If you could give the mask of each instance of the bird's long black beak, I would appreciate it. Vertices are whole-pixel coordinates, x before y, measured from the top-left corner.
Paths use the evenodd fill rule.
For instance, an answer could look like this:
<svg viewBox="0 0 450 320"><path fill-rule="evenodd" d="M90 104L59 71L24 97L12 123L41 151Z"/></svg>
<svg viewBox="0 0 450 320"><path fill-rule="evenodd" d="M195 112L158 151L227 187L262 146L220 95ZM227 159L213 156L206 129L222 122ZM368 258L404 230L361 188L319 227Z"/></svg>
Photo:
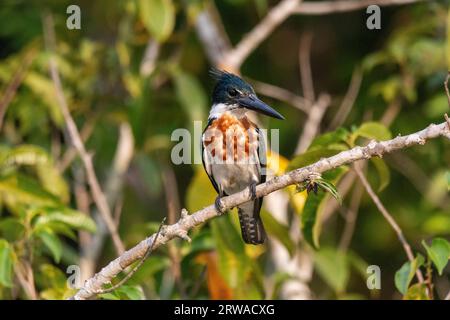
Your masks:
<svg viewBox="0 0 450 320"><path fill-rule="evenodd" d="M250 95L238 99L239 104L244 107L251 110L264 114L271 117L283 120L285 119L282 115L272 108L256 97L256 95Z"/></svg>

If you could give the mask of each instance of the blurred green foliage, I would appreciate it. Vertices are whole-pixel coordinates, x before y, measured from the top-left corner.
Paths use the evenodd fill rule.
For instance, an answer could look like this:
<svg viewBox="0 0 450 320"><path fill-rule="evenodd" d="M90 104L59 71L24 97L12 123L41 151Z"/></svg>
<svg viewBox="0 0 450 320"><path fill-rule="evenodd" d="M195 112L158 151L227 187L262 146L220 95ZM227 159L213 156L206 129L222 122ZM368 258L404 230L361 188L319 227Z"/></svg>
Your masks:
<svg viewBox="0 0 450 320"><path fill-rule="evenodd" d="M206 0L184 1L169 0L79 1L3 1L0 7L0 93L3 100L9 84L28 59L32 60L4 116L0 140L0 299L33 299L33 289L26 286L26 278L34 284L37 299L65 299L75 292L67 284L66 266L79 264L83 250L80 240L82 233L99 234L98 221L94 219L95 206L89 198L86 212L80 207L75 190L80 185L87 189L80 159L75 158L68 167L62 166L63 158L71 147L48 68L49 55L44 46L41 17L44 12L52 11L56 25L56 57L70 111L80 131L86 131L86 148L93 151L96 172L104 188L111 169L121 124L130 123L135 141L133 158L124 180L123 196L116 204L122 212L119 232L128 248L158 229L159 222L168 212L164 172L169 169L177 179L171 191L180 195L177 206L193 212L213 203L215 193L201 165L173 165L170 160L172 147L171 134L177 128L193 129L193 121L206 121L213 82L207 75L210 65L195 30L197 15L212 2ZM321 124L321 133L303 154L293 154L307 115L285 103L265 96L288 120L281 122L260 119L263 128L280 128L280 173L301 167L373 139L382 140L416 131L433 122L442 122L444 113L449 110L443 86L446 70L450 68L450 15L447 1L430 1L417 5L382 8L382 30L368 31L365 26L365 13L361 11L320 16L293 16L284 23L247 59L242 68L243 75L279 86L301 95L297 62L299 35L306 30L313 31L312 68L316 90L332 93L334 99ZM308 284L315 298L385 298L428 299L426 286L413 279L416 269L421 268L430 280L435 297L442 299L450 287L449 254L450 216L449 179L450 143L441 139L401 152L403 157L388 156L384 159L372 159L367 166L367 177L413 247L416 259L409 263L395 235L366 194L362 197L352 242L349 250L339 250L338 245L346 221L336 209L324 221L323 210L331 201L329 191L337 196L335 188L352 171L345 167L323 174L325 188L319 188L317 195L287 188L281 192L289 198L289 217L295 216L303 236L301 240L291 238L291 224L279 221L267 206L263 208L262 215L269 237L277 240L292 256L301 248L314 260L314 272ZM179 255L180 277L174 277L173 248L163 247L153 253L128 283L113 292L101 295L105 299L182 298L205 299L249 299L280 298L280 289L291 276L275 269L269 246L247 246L242 241L235 211L230 214L217 218L191 232L192 243L174 242L175 254ZM277 2L265 0L226 0L214 2L231 42L236 44ZM353 70L360 65L363 70L363 83L350 114L341 127L331 131L326 130L339 108ZM75 3L82 9L81 30L68 30L65 26L67 6ZM372 292L366 288L367 265L380 265L383 289ZM108 237L94 264L96 271L116 256ZM398 113L388 127L380 122L382 115L399 105ZM341 209L349 208L356 183L343 197ZM155 59L143 72L143 60L152 45Z"/></svg>

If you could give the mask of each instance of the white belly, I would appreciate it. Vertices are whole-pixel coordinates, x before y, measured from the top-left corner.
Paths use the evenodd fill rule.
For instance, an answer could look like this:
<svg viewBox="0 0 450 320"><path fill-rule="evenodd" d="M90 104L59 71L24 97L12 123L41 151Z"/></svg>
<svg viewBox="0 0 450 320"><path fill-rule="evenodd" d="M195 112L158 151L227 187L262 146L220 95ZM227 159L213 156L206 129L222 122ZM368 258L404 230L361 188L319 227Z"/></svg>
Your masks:
<svg viewBox="0 0 450 320"><path fill-rule="evenodd" d="M243 190L248 187L253 183L259 183L261 179L257 165L251 164L244 164L235 163L231 164L214 164L211 166L212 172L214 179L219 186L225 193L229 195Z"/></svg>

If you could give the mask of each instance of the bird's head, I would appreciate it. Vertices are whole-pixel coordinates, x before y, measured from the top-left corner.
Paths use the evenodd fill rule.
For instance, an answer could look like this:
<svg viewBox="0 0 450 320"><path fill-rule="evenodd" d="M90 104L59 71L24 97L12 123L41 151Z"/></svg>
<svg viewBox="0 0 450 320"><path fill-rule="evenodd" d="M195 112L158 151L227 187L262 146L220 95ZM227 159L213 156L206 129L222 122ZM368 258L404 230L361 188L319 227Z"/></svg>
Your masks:
<svg viewBox="0 0 450 320"><path fill-rule="evenodd" d="M236 75L227 72L213 69L210 73L217 81L213 93L212 98L213 106L221 106L221 110L224 111L241 110L246 109L258 112L265 115L279 119L285 119L282 115L259 99L256 94L252 86Z"/></svg>

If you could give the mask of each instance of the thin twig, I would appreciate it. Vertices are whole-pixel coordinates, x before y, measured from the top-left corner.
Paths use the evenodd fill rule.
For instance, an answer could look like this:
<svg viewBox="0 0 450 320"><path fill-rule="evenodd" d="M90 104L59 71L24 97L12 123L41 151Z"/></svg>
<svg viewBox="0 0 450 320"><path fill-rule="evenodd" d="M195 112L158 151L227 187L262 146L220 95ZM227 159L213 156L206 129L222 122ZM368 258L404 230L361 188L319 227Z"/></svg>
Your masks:
<svg viewBox="0 0 450 320"><path fill-rule="evenodd" d="M174 224L177 219L177 213L181 210L179 209L180 205L179 196L176 178L175 174L172 167L165 165L162 170L162 180L164 189L164 193L166 197L167 208L168 216L168 224ZM182 280L181 267L181 262L180 251L175 242L170 242L168 245L169 256L172 262L171 269L172 274L179 291L181 297L183 300L186 296L185 288L184 284Z"/></svg>
<svg viewBox="0 0 450 320"><path fill-rule="evenodd" d="M64 172L70 165L73 161L77 155L77 149L72 145L70 145L62 156L60 161L55 165L60 173ZM86 142L92 134L95 127L96 118L95 116L89 118L86 122L81 129L80 134L83 143L87 143Z"/></svg>
<svg viewBox="0 0 450 320"><path fill-rule="evenodd" d="M59 107L62 113L72 142L79 154L85 168L88 182L90 187L93 198L106 225L111 236L117 253L121 254L126 250L120 238L117 228L113 220L111 212L105 196L101 188L95 173L92 158L87 152L80 136L80 134L72 117L71 117L67 102L64 93L55 58L53 55L55 46L55 42L54 25L52 15L49 13L43 17L44 27L44 36L47 49L51 54L49 60L50 72L55 88Z"/></svg>
<svg viewBox="0 0 450 320"><path fill-rule="evenodd" d="M308 117L303 129L302 135L298 143L296 150L296 154L299 154L303 152L308 148L312 141L319 131L321 121L325 113L331 102L331 97L327 94L321 94L316 102L312 106L308 113Z"/></svg>
<svg viewBox="0 0 450 320"><path fill-rule="evenodd" d="M360 68L356 67L353 72L348 89L336 114L329 126L329 130L333 130L340 126L344 123L348 116L354 104L359 92L362 81L362 72Z"/></svg>
<svg viewBox="0 0 450 320"><path fill-rule="evenodd" d="M111 292L117 289L124 284L133 276L146 260L153 251L154 245L159 237L166 218L164 217L160 224L154 240L147 250L144 255L135 267L120 281L116 284L109 288L103 289L96 292L96 294L102 294Z"/></svg>
<svg viewBox="0 0 450 320"><path fill-rule="evenodd" d="M309 107L306 99L291 92L283 88L275 86L276 85L269 84L259 81L254 80L250 80L253 86L257 92L265 96L279 100L291 105L302 111L306 113L309 112Z"/></svg>
<svg viewBox="0 0 450 320"><path fill-rule="evenodd" d="M354 232L357 218L360 204L364 189L358 184L356 184L353 190L349 208L348 207L347 213L345 217L345 224L339 244L339 249L345 251L349 248Z"/></svg>
<svg viewBox="0 0 450 320"><path fill-rule="evenodd" d="M306 32L301 36L298 55L301 80L303 95L309 102L311 106L315 100L315 95L313 81L311 63L310 59L311 53L311 48L313 36L312 32Z"/></svg>
<svg viewBox="0 0 450 320"><path fill-rule="evenodd" d="M358 1L350 0L344 0L340 1L322 1L314 2L310 1L301 3L296 9L295 14L318 15L352 11L366 8L371 5L386 6L401 5L410 4L423 1L424 0L362 0Z"/></svg>
<svg viewBox="0 0 450 320"><path fill-rule="evenodd" d="M411 248L404 235L402 230L392 216L387 210L379 198L373 190L360 168L355 162L353 168L364 187L366 191L372 199L378 209L396 233L398 238L404 249L409 261L413 262L415 258ZM416 274L419 282L422 283L424 282L424 278L422 273L420 269L417 269Z"/></svg>
<svg viewBox="0 0 450 320"><path fill-rule="evenodd" d="M446 122L437 125L432 124L420 131L411 134L380 142L372 141L365 147L358 146L349 150L343 151L331 157L322 159L308 166L291 171L281 176L275 177L255 187L255 197L262 197L293 184L298 184L307 179L313 174L319 174L349 163L385 154L416 145L424 145L427 140L443 136L450 136L450 129ZM145 254L150 246L155 249L175 238L180 237L189 241L188 231L219 215L214 205L211 205L188 216L187 210L182 210L181 218L175 223L166 227L163 234L157 239L155 234L147 238L112 261L98 273L84 283L83 287L76 293L73 299L80 300L91 298L106 283L110 282L114 277ZM243 191L221 198L222 206L225 211L251 200L254 195L248 188Z"/></svg>
<svg viewBox="0 0 450 320"><path fill-rule="evenodd" d="M450 77L450 70L447 74L446 78L444 82L444 86L446 94L448 100L448 104L450 108L450 94L448 86L448 82Z"/></svg>

